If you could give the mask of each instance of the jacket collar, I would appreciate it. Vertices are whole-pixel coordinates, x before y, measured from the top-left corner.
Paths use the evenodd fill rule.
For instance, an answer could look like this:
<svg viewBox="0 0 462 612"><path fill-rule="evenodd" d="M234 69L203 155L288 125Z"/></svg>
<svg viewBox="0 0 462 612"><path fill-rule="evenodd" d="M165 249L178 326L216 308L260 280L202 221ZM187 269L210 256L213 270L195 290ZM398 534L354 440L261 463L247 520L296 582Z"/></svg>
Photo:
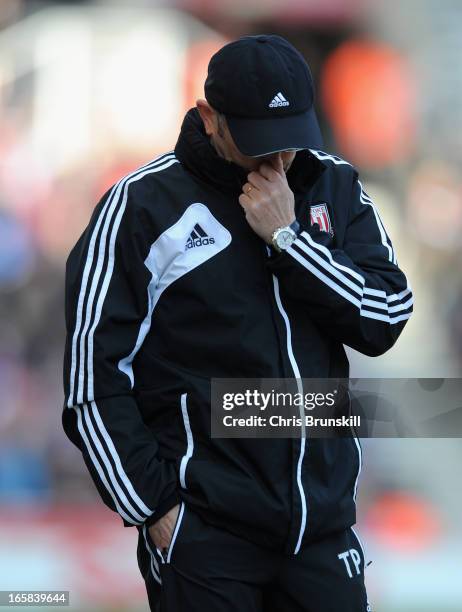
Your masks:
<svg viewBox="0 0 462 612"><path fill-rule="evenodd" d="M222 159L216 152L205 132L201 118L196 108L192 108L185 116L175 150L175 155L185 168L201 181L229 194L238 196L242 190L242 186L247 180L247 171L233 163ZM305 194L320 176L326 167L324 163L316 158L310 151L303 150L298 152L287 175L288 182L296 197Z"/></svg>

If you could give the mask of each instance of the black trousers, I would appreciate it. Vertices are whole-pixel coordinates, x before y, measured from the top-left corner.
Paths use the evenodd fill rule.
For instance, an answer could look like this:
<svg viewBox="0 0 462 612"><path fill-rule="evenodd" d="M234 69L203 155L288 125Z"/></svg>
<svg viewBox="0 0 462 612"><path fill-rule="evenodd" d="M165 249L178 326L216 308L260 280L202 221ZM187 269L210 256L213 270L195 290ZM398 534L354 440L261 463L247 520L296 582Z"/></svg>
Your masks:
<svg viewBox="0 0 462 612"><path fill-rule="evenodd" d="M169 550L162 552L156 549L146 529L140 529L138 547L138 563L146 583L150 609L157 612L370 612L364 581L364 556L361 544L351 527L304 547L295 555L288 556L265 549L206 523L191 509L182 504Z"/></svg>

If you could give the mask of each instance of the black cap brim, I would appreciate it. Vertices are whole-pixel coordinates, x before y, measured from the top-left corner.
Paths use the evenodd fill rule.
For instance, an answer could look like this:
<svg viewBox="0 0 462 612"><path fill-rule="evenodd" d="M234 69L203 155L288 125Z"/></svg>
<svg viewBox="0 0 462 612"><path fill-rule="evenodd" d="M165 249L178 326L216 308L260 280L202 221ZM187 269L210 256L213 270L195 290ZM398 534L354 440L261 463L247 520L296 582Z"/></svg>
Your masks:
<svg viewBox="0 0 462 612"><path fill-rule="evenodd" d="M226 115L227 122L230 132L237 147L242 154L253 157L266 155L287 150L304 149L322 149L323 145L321 133L313 106L310 110L300 114L268 119L262 119L244 118Z"/></svg>

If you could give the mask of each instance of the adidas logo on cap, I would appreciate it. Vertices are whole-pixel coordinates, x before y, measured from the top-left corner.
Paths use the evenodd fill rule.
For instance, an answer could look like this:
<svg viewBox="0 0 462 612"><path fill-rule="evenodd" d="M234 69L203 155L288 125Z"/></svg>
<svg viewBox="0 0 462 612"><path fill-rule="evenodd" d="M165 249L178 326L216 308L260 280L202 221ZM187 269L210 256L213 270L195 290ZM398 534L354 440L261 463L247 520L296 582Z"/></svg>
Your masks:
<svg viewBox="0 0 462 612"><path fill-rule="evenodd" d="M199 224L196 224L193 229L186 243L185 250L197 247L213 244L215 243L215 239L213 237L209 237Z"/></svg>
<svg viewBox="0 0 462 612"><path fill-rule="evenodd" d="M281 92L278 92L269 105L269 108L281 107L285 106L289 106L289 102L286 99Z"/></svg>

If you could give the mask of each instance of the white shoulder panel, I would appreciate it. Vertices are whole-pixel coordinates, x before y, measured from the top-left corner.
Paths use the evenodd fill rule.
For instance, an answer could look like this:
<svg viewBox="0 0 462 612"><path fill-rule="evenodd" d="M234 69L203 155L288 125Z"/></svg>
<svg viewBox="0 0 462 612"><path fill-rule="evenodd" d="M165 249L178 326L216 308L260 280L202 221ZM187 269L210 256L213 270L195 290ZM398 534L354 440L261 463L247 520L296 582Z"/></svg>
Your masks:
<svg viewBox="0 0 462 612"><path fill-rule="evenodd" d="M151 271L152 279L147 289L148 309L147 314L141 325L136 343L133 351L119 362L119 369L129 377L133 388L134 383L132 363L151 327L152 313L162 294L172 283L193 270L226 248L232 241L230 232L222 225L217 220L206 206L201 203L193 203L186 210L180 219L173 225L163 232L152 245L145 262L146 267Z"/></svg>

